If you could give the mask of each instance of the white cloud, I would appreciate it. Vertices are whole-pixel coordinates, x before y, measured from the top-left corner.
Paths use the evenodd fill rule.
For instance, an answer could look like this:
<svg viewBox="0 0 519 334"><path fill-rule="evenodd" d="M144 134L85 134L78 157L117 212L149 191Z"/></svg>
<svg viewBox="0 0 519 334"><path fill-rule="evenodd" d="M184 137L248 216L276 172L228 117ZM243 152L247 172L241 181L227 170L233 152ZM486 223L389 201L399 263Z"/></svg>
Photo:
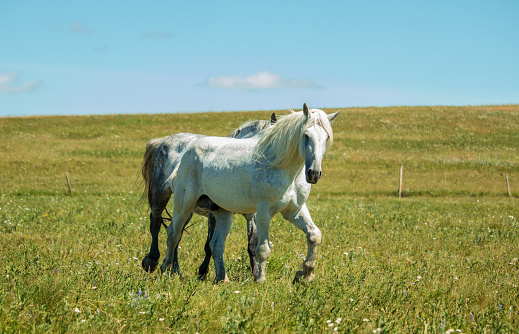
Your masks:
<svg viewBox="0 0 519 334"><path fill-rule="evenodd" d="M263 90L270 89L293 88L298 88L315 89L322 88L311 79L291 79L285 78L278 74L272 73L268 71L264 71L247 76L221 76L208 78L203 85L212 88L224 88L238 90Z"/></svg>
<svg viewBox="0 0 519 334"><path fill-rule="evenodd" d="M159 40L176 37L175 36L175 34L170 32L164 31L149 31L140 36L142 39Z"/></svg>
<svg viewBox="0 0 519 334"><path fill-rule="evenodd" d="M41 86L41 82L36 80L21 82L23 83L18 84L18 73L14 72L9 72L5 73L0 73L0 94L14 94L29 93L34 91Z"/></svg>
<svg viewBox="0 0 519 334"><path fill-rule="evenodd" d="M75 22L70 29L71 32L87 34L92 34L94 31L94 29L89 28L85 26L82 22Z"/></svg>

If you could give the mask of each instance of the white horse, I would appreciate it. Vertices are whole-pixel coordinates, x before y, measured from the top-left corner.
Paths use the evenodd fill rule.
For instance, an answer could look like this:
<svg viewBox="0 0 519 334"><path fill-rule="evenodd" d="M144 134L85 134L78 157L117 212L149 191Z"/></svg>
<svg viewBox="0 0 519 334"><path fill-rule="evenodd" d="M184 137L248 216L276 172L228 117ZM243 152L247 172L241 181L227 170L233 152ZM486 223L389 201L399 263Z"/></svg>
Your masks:
<svg viewBox="0 0 519 334"><path fill-rule="evenodd" d="M162 273L170 269L174 258L174 251L178 245L184 223L195 209L200 198L209 197L220 209L213 212L216 218L216 229L210 244L214 259L217 281L226 279L223 257L225 241L232 225L232 212L245 214L256 212L258 242L256 254L259 265L259 272L256 276L256 282L265 281L266 262L270 255L269 230L271 218L278 212L307 235L308 253L301 270L296 273L294 283L303 279L311 282L314 277L312 273L315 265L317 247L321 240L321 232L312 220L306 204L311 188L321 177L321 163L327 147L334 140L331 124L340 112L328 115L321 110L315 109L309 110L305 103L302 112L295 112L280 118L276 124L263 131L257 136L247 139L235 139L219 137L203 137L193 140L185 150L181 161L168 179L168 183L174 193L174 205L172 221L168 228L167 253L161 268Z"/></svg>
<svg viewBox="0 0 519 334"><path fill-rule="evenodd" d="M143 199L147 197L150 209L150 231L152 235L152 243L150 247L150 251L145 257L142 262L143 269L148 272L153 272L158 264L160 256L158 245L158 236L163 219L162 214L174 190L166 181L178 165L186 148L190 142L205 136L189 133L179 133L167 137L152 139L147 143L142 166L142 174L145 186ZM197 208L193 211L201 215L208 216L208 234L205 249L205 258L199 269L199 278L204 279L208 272L211 255L211 250L209 244L215 229L215 219L210 211L219 209L206 195L198 199ZM276 122L276 117L274 112L269 120L257 120L247 122L231 132L228 137L237 138L250 138ZM244 214L247 221L248 241L248 250L252 274L257 275L258 267L255 252L257 241L255 217L254 213ZM175 272L179 272L177 257L176 250L172 265ZM184 224L188 224L189 218Z"/></svg>

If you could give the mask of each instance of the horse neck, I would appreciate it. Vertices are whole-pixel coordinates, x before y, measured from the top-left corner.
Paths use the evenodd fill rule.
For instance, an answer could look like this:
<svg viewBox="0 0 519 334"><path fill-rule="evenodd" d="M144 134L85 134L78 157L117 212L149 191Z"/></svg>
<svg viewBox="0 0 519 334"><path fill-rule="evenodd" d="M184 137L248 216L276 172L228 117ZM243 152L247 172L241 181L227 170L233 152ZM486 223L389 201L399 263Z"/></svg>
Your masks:
<svg viewBox="0 0 519 334"><path fill-rule="evenodd" d="M296 158L292 159L292 161L287 166L283 168L287 173L291 179L295 179L301 172L304 168L305 161L298 156Z"/></svg>

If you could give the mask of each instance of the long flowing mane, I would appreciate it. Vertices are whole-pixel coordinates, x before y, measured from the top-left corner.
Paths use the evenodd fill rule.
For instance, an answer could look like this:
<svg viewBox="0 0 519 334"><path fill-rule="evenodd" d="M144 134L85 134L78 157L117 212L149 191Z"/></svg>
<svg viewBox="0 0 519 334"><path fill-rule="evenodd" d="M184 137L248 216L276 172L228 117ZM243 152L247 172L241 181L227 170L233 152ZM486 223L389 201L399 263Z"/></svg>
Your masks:
<svg viewBox="0 0 519 334"><path fill-rule="evenodd" d="M254 121L249 121L243 124L231 132L227 137L236 138L240 135L240 137L248 136L249 135L256 134L271 125L271 121L265 120L252 120Z"/></svg>
<svg viewBox="0 0 519 334"><path fill-rule="evenodd" d="M326 114L322 110L316 109L311 109L307 118L303 112L297 112L291 111L291 114L280 117L275 125L263 131L262 136L255 148L254 153L258 161L266 161L270 166L283 168L291 164L293 160L299 158L299 147L301 138L304 134L304 131L312 126L319 125L326 131L329 136L329 146L333 141L333 133L331 125Z"/></svg>

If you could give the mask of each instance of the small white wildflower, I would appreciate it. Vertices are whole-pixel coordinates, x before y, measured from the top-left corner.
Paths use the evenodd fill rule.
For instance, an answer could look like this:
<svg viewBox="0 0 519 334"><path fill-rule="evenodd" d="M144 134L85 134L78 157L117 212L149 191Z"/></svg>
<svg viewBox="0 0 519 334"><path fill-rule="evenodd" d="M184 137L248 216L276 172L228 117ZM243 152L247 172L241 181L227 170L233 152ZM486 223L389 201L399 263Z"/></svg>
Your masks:
<svg viewBox="0 0 519 334"><path fill-rule="evenodd" d="M236 294L240 293L240 291L234 291L235 295Z"/></svg>
<svg viewBox="0 0 519 334"><path fill-rule="evenodd" d="M337 320L335 321L337 324L341 323L342 319L343 318L337 318Z"/></svg>
<svg viewBox="0 0 519 334"><path fill-rule="evenodd" d="M334 323L330 323L329 322L328 327L332 327L336 325Z"/></svg>
<svg viewBox="0 0 519 334"><path fill-rule="evenodd" d="M98 289L96 288L98 287L94 286L90 288L93 290Z"/></svg>
<svg viewBox="0 0 519 334"><path fill-rule="evenodd" d="M331 320L327 320L326 323L331 323Z"/></svg>
<svg viewBox="0 0 519 334"><path fill-rule="evenodd" d="M355 299L350 299L350 302L353 302L354 300Z"/></svg>
<svg viewBox="0 0 519 334"><path fill-rule="evenodd" d="M364 318L363 320L364 322L368 322L371 320Z"/></svg>
<svg viewBox="0 0 519 334"><path fill-rule="evenodd" d="M139 314L145 314L147 312L139 312Z"/></svg>
<svg viewBox="0 0 519 334"><path fill-rule="evenodd" d="M349 255L349 253L348 252L344 252L344 255Z"/></svg>
<svg viewBox="0 0 519 334"><path fill-rule="evenodd" d="M81 322L81 323L85 323L86 321L84 318Z"/></svg>
<svg viewBox="0 0 519 334"><path fill-rule="evenodd" d="M164 318L159 318L159 321L164 321Z"/></svg>
<svg viewBox="0 0 519 334"><path fill-rule="evenodd" d="M81 311L76 307L74 310L75 313L81 313Z"/></svg>

